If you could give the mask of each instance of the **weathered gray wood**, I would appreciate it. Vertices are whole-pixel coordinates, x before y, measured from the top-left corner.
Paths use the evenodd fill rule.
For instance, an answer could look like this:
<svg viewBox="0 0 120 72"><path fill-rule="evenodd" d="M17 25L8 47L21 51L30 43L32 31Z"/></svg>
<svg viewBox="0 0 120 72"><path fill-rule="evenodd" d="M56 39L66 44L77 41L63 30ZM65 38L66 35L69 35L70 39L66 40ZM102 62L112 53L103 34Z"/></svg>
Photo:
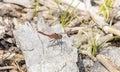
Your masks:
<svg viewBox="0 0 120 72"><path fill-rule="evenodd" d="M48 37L41 34L38 34L35 28L36 26L38 30L43 32L47 34L56 33L63 33L64 31L60 24L58 24L52 27L47 26L47 24L45 24L43 19L39 17L38 24L30 23L32 24L27 23L23 25L16 28L13 33L14 33L15 38L23 53L24 54L28 72L78 72L78 69L76 64L77 60L77 49L72 47L72 41L68 38L66 34L61 35L63 36L62 41L60 40L59 42L51 43L50 40L52 40ZM61 50L62 48L62 52Z"/></svg>

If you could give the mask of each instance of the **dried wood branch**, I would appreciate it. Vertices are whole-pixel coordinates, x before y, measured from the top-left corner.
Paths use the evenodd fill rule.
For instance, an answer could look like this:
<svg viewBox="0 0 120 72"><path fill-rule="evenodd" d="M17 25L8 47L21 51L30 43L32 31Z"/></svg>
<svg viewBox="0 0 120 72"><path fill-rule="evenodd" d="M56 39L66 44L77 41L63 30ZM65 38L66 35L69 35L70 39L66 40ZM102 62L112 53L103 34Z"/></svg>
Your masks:
<svg viewBox="0 0 120 72"><path fill-rule="evenodd" d="M17 69L13 66L6 66L4 67L0 67L0 70L4 70L11 69Z"/></svg>
<svg viewBox="0 0 120 72"><path fill-rule="evenodd" d="M118 67L105 56L101 54L99 54L98 56L97 54L97 58L107 69L111 72L120 72L120 68L119 70Z"/></svg>

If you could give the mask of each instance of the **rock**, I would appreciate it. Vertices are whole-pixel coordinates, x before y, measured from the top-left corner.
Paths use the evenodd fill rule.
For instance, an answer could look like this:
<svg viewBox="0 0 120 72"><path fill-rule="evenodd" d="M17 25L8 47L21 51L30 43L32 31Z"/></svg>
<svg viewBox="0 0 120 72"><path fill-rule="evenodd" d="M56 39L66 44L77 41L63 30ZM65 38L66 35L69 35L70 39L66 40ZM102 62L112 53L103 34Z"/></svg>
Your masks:
<svg viewBox="0 0 120 72"><path fill-rule="evenodd" d="M77 50L73 48L72 49L72 44L70 38L68 38L66 34L62 34L63 38L62 36L62 42L63 42L60 47L60 45L51 46L47 48L48 47L45 47L50 45L49 38L42 35L40 35L40 37L43 43L45 43L44 46L44 52L45 50L44 54L44 58L42 62L42 66L43 64L42 68L44 71L42 72L60 72L58 71L65 72L78 72L78 69L76 64L77 60ZM51 28L47 26L45 26L47 25L43 22L44 23L38 23L39 25L39 30L40 30L46 33L64 33L64 30L60 24L58 24L54 26L51 27ZM43 28L40 28L41 25L41 27L43 26ZM44 24L46 25L44 25L42 24ZM48 30L49 28L49 32ZM62 52L61 50L62 48Z"/></svg>
<svg viewBox="0 0 120 72"><path fill-rule="evenodd" d="M98 60L94 62L91 60L82 55L83 56L78 58L82 58L78 61L79 63L78 62L79 71L82 72L110 72L103 66L104 65L99 62L101 61L98 61ZM111 62L111 63L115 64L117 69L119 70L120 68L119 69L120 65L120 47L110 46L106 45L108 46L104 46L104 47L100 49L99 54L102 54L106 56Z"/></svg>
<svg viewBox="0 0 120 72"><path fill-rule="evenodd" d="M102 64L98 61L96 61L91 69L91 71L89 72L110 72L102 65L100 65Z"/></svg>
<svg viewBox="0 0 120 72"><path fill-rule="evenodd" d="M114 63L118 66L120 66L120 47L110 46L109 47L103 48L100 50L100 53L105 55L106 56Z"/></svg>
<svg viewBox="0 0 120 72"><path fill-rule="evenodd" d="M91 71L91 69L93 66L94 62L92 60L88 59L84 59L83 62L85 68L85 72L87 72Z"/></svg>
<svg viewBox="0 0 120 72"><path fill-rule="evenodd" d="M11 38L9 38L5 40L7 42L12 44L13 42Z"/></svg>
<svg viewBox="0 0 120 72"><path fill-rule="evenodd" d="M112 27L116 28L116 29L120 30L120 21L117 21Z"/></svg>
<svg viewBox="0 0 120 72"><path fill-rule="evenodd" d="M32 28L34 28L36 24L32 23L25 23L27 24L23 24L15 29L13 33L17 42L21 49L24 55L27 67L28 72L78 72L78 68L76 63L77 61L77 49L72 47L72 43L70 39L71 38L68 38L66 34L63 34L62 36L62 40L59 40L51 43L50 40L52 40L48 37L41 34L39 34ZM55 25L54 27L50 27L46 24L42 18L37 18L39 19L37 25L37 26L38 31L41 31L47 34L55 33L59 33L64 32L64 30L60 24Z"/></svg>
<svg viewBox="0 0 120 72"><path fill-rule="evenodd" d="M2 26L0 26L0 38L3 38L5 32L5 28Z"/></svg>
<svg viewBox="0 0 120 72"><path fill-rule="evenodd" d="M110 72L120 72L120 69L116 66L117 65L113 63L109 58L102 54L98 54L96 57L101 64Z"/></svg>

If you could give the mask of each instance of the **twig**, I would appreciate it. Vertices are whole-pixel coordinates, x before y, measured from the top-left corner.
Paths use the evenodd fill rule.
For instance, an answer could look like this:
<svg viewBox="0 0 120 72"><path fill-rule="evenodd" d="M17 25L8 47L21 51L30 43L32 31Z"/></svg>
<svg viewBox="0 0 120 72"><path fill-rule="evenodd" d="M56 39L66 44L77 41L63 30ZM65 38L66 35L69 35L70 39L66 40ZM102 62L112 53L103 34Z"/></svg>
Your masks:
<svg viewBox="0 0 120 72"><path fill-rule="evenodd" d="M0 70L12 69L16 69L15 68L14 66L6 66L4 67L0 67Z"/></svg>
<svg viewBox="0 0 120 72"><path fill-rule="evenodd" d="M105 56L101 54L99 54L98 56L97 54L97 58L107 69L111 72L120 72L120 68L119 70L118 67Z"/></svg>

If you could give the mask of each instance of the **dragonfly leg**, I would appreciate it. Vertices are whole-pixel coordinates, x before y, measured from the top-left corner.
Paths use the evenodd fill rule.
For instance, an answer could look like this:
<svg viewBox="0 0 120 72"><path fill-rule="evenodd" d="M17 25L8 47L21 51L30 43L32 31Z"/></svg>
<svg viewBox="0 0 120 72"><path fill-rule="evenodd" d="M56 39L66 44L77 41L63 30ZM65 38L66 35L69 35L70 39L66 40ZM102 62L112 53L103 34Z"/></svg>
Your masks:
<svg viewBox="0 0 120 72"><path fill-rule="evenodd" d="M62 53L62 39L60 39L60 41L61 51Z"/></svg>
<svg viewBox="0 0 120 72"><path fill-rule="evenodd" d="M57 41L60 48L61 48L61 53L62 51L62 39L58 39Z"/></svg>
<svg viewBox="0 0 120 72"><path fill-rule="evenodd" d="M54 46L59 45L60 49L61 47L61 53L62 51L62 39L53 39L49 42L51 43L50 46Z"/></svg>

